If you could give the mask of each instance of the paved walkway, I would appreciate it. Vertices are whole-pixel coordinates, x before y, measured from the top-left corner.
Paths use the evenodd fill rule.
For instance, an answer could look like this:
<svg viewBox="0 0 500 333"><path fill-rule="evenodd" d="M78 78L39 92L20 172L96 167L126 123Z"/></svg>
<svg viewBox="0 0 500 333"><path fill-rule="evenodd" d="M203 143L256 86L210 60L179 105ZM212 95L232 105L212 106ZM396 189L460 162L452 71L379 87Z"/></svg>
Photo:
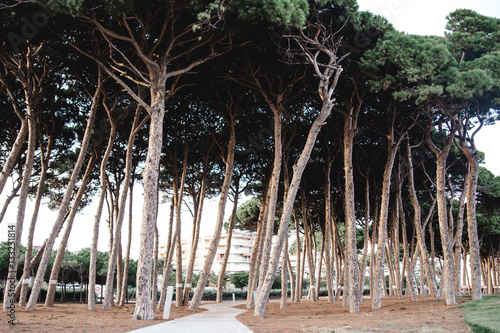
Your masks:
<svg viewBox="0 0 500 333"><path fill-rule="evenodd" d="M250 329L237 320L235 316L245 311L240 309L232 308L236 305L245 303L245 301L234 302L230 301L220 303L201 305L201 307L208 310L185 317L135 330L128 333L162 333L166 332L185 333L253 333Z"/></svg>

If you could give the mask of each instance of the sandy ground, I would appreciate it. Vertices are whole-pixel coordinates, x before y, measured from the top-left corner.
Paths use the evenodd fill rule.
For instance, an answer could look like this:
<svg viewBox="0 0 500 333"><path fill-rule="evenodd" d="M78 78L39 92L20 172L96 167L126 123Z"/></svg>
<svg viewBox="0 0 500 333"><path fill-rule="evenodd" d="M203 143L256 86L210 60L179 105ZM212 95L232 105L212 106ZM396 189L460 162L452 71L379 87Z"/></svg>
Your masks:
<svg viewBox="0 0 500 333"><path fill-rule="evenodd" d="M320 333L343 332L471 332L469 326L464 322L462 310L455 306L446 306L443 299L436 299L428 297L421 297L416 301L405 299L401 300L394 297L388 297L382 299L382 309L372 310L370 300L366 298L361 304L359 313L350 314L348 308L342 307L341 301L334 304L329 304L323 299L316 303L306 300L296 303L288 302L287 309L280 309L280 303L273 300L267 305L264 318L253 317L253 311L248 311L237 316L239 320L256 333L268 333L311 332ZM462 303L468 300L457 298L457 302Z"/></svg>
<svg viewBox="0 0 500 333"><path fill-rule="evenodd" d="M344 332L470 332L469 326L464 323L462 310L454 306L445 306L444 300L421 296L417 302L406 299L401 300L394 297L387 297L382 300L382 309L371 310L370 300L366 299L361 305L359 313L351 314L341 305L341 301L330 305L323 299L316 303L303 299L300 303L293 303L289 301L286 309L280 309L279 300L272 300L267 306L264 318L254 317L251 310L237 316L240 321L256 333L281 333L306 332L321 333ZM22 308L16 307L18 322L14 327L8 324L9 319L5 313L0 313L0 332L34 332L47 333L86 332L120 333L163 322L160 318L152 321L136 321L131 319L134 308L133 304L104 311L98 307L96 311L89 311L86 304L60 303L52 307L46 307L39 303L35 311L27 312ZM173 306L171 314L172 320L205 310L190 310ZM157 311L157 317L162 318L162 311ZM468 299L457 298L460 304ZM245 308L241 304L238 308Z"/></svg>
<svg viewBox="0 0 500 333"><path fill-rule="evenodd" d="M149 321L135 320L131 320L135 305L130 303L124 307L114 307L107 311L102 310L99 303L97 309L92 311L88 310L86 304L64 303L65 304L57 303L52 307L46 307L41 304L37 305L35 311L26 311L22 308L16 307L16 312L18 323L13 326L8 323L9 319L5 313L0 312L0 332L24 332L57 333L75 332L104 333L120 333L164 322L166 320L158 319ZM174 304L171 310L171 319L183 317L198 312L205 311L204 309L192 310L188 310L187 307L176 308ZM163 314L163 310L155 310L158 318L162 318Z"/></svg>

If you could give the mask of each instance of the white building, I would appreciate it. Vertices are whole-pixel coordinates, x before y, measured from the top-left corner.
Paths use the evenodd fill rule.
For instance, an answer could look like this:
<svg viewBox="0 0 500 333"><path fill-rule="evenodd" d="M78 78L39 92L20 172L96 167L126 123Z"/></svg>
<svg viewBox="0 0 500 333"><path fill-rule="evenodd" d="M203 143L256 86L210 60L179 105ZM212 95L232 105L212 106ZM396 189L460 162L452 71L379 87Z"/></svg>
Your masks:
<svg viewBox="0 0 500 333"><path fill-rule="evenodd" d="M232 235L230 252L226 269L226 274L231 274L237 272L248 272L250 268L250 264L255 238L253 234L237 230L234 230ZM194 273L197 274L202 270L212 237L213 236L206 236L199 239L195 258ZM215 274L219 274L223 264L228 238L228 234L223 234L218 245L216 256L212 265L212 270ZM187 270L187 266L189 262L191 251L191 239L187 240L183 240L181 244L182 254L183 270ZM164 244L160 246L160 255L163 259L165 255L166 245ZM172 263L175 267L175 253Z"/></svg>

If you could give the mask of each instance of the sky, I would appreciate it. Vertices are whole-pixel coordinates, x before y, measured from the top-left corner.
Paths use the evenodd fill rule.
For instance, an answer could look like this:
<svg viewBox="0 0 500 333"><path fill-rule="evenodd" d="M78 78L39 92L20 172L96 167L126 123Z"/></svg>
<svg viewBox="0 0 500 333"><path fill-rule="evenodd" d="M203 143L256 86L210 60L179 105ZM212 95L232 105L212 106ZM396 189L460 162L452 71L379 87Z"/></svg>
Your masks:
<svg viewBox="0 0 500 333"><path fill-rule="evenodd" d="M396 30L403 31L409 34L428 35L434 35L443 36L445 31L446 21L446 16L454 10L464 8L471 9L483 15L500 18L500 0L473 0L475 1L456 0L358 0L359 9L363 11L368 11L386 17L393 25ZM483 127L475 138L476 148L485 153L486 158L483 166L487 168L496 176L500 176L500 154L497 146L500 142L500 121L497 124Z"/></svg>
<svg viewBox="0 0 500 333"><path fill-rule="evenodd" d="M367 11L384 16L393 24L396 29L412 34L431 35L444 35L446 20L446 15L458 8L467 8L472 9L482 14L500 18L500 0L477 0L473 1L453 0L421 0L417 1L391 0L357 0L361 10ZM486 154L485 166L496 175L500 177L500 157L497 146L500 142L500 123L485 127L476 135L476 142L477 148ZM68 250L77 251L85 247L89 247L91 238L96 205L93 203L76 216L72 232L68 244ZM132 257L137 259L139 252L140 221L142 214L143 195L141 186L135 186L134 191L134 221L132 247ZM41 245L48 236L57 213L49 211L46 205L42 205L37 226L34 245ZM205 203L202 218L201 235L212 235L214 231L214 225L217 214L218 198L212 198ZM160 238L165 238L168 232L169 204L165 203L160 205L158 216L158 226ZM0 226L0 241L7 241L7 224L15 224L15 215L17 204L15 200L11 204L4 221ZM98 249L102 251L108 251L109 233L104 212L101 224ZM188 210L184 207L182 232L183 238L187 238L191 232L192 224ZM32 200L27 209L24 230L28 230L33 204ZM1 205L12 186L8 182L0 198ZM226 207L225 221L230 214L232 204L229 200ZM127 226L124 220L123 239L123 244L126 244ZM27 232L23 232L22 244L26 244ZM56 241L55 250L59 245L59 241Z"/></svg>

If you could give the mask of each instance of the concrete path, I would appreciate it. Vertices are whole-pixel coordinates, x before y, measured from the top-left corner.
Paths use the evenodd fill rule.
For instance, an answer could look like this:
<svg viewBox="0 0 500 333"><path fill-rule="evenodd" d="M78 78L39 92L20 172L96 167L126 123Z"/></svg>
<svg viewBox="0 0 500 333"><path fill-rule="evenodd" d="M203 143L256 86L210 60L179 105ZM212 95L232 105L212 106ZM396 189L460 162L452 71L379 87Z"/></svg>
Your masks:
<svg viewBox="0 0 500 333"><path fill-rule="evenodd" d="M167 332L184 333L253 333L250 329L237 320L235 316L245 311L240 309L232 308L236 305L245 303L245 301L234 302L230 301L226 302L202 305L200 306L208 310L185 317L139 329L129 332L130 333L163 333Z"/></svg>

